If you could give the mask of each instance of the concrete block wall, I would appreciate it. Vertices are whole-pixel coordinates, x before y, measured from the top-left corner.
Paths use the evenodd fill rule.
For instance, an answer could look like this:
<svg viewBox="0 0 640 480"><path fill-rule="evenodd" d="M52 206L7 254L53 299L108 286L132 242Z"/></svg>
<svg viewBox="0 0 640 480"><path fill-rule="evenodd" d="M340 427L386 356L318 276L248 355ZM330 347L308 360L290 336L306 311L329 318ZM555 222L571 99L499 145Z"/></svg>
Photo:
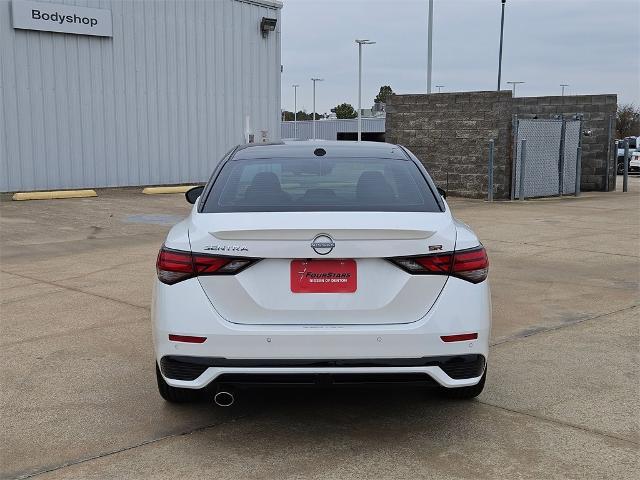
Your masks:
<svg viewBox="0 0 640 480"><path fill-rule="evenodd" d="M608 131L611 117L613 133L615 137L615 118L617 107L617 96L613 94L596 95L546 96L513 98L513 112L520 118L549 118L559 114L569 117L579 114L583 114L583 129L592 131L592 135L582 139L582 156L581 189L585 191L604 191L606 187L606 178L608 174L610 189L614 189L616 177L614 155L608 144ZM609 154L609 170L607 173L607 154Z"/></svg>
<svg viewBox="0 0 640 480"><path fill-rule="evenodd" d="M511 165L510 160L512 112L512 97L509 91L495 92L467 92L409 95L393 95L388 101L386 107L386 141L405 145L422 161L438 185L445 188L448 180L448 190L451 195L477 198L486 197L488 182L487 168L488 162L488 141L495 138L494 173L494 190L496 198L508 198L510 194Z"/></svg>
<svg viewBox="0 0 640 480"><path fill-rule="evenodd" d="M487 91L408 95L394 95L387 100L386 141L405 145L423 162L438 185L448 188L451 195L486 199L488 182L488 141L495 138L494 167L494 199L510 198L512 158L512 124L514 114L521 118L549 118L554 115L572 116L578 113L583 115L583 129L592 131L592 136L583 138L581 190L605 190L607 173L611 189L615 184L615 163L611 154L609 173L606 169L607 163L609 117L615 118L618 97L612 94L600 95L550 96L513 98L510 91Z"/></svg>

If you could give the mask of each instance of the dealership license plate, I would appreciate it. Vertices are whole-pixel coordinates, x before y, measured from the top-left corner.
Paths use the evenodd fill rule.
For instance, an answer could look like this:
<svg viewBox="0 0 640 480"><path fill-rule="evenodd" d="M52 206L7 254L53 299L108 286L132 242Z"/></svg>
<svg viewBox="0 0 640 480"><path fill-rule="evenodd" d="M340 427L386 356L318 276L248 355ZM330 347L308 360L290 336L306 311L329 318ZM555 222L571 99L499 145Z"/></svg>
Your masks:
<svg viewBox="0 0 640 480"><path fill-rule="evenodd" d="M357 288L357 268L355 260L350 259L332 260L292 260L290 268L291 284L291 291L294 293L354 293Z"/></svg>

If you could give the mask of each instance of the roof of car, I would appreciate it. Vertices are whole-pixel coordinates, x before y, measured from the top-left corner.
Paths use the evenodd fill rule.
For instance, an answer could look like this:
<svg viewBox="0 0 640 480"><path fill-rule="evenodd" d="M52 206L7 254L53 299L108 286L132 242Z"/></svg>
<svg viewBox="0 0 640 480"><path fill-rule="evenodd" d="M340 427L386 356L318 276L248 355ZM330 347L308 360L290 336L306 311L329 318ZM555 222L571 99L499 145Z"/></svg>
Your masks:
<svg viewBox="0 0 640 480"><path fill-rule="evenodd" d="M326 157L337 158L351 158L358 157L407 159L407 154L397 145L380 142L329 141L321 140L298 141L294 140L274 143L248 144L240 146L232 158L237 159L268 158L278 157L283 158L294 158L315 157L314 151L320 148L326 150Z"/></svg>

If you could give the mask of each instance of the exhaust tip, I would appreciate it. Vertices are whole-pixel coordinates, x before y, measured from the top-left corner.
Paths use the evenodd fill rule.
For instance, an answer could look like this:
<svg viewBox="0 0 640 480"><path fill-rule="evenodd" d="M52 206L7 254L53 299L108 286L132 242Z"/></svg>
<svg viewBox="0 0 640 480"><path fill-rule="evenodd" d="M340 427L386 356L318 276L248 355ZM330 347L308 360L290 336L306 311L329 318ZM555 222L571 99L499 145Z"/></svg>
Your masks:
<svg viewBox="0 0 640 480"><path fill-rule="evenodd" d="M215 394L214 399L215 404L221 407L230 407L234 403L235 399L233 394L229 392L225 391L220 391Z"/></svg>

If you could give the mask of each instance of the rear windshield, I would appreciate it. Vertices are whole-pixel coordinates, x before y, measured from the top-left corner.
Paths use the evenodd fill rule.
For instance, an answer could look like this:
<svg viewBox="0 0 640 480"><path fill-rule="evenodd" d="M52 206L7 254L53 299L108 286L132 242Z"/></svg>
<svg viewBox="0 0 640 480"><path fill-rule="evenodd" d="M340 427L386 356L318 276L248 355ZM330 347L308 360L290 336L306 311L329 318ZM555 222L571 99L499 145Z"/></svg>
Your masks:
<svg viewBox="0 0 640 480"><path fill-rule="evenodd" d="M333 159L324 157L310 158L303 158L233 160L226 163L215 181L202 209L206 213L229 212L333 211L394 211L437 212L441 211L436 200L420 170L411 160L372 158Z"/></svg>

